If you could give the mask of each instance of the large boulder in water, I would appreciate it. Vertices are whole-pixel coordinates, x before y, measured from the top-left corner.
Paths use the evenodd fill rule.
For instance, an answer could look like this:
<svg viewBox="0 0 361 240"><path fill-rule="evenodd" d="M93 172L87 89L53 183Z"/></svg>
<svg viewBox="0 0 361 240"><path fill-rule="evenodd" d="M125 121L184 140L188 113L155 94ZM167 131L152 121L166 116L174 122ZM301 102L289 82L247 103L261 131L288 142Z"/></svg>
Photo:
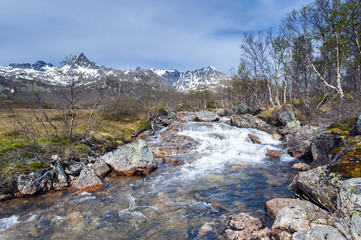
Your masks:
<svg viewBox="0 0 361 240"><path fill-rule="evenodd" d="M18 189L22 195L32 195L39 192L42 192L51 190L53 186L54 171L52 170L47 169L43 169L29 174L21 174L18 178Z"/></svg>
<svg viewBox="0 0 361 240"><path fill-rule="evenodd" d="M141 140L134 141L136 142L123 145L118 149L112 152L105 154L102 158L110 167L113 171L121 175L131 176L137 174L148 174L154 170L157 166L154 156L151 150L145 141Z"/></svg>
<svg viewBox="0 0 361 240"><path fill-rule="evenodd" d="M206 122L210 122L217 121L219 120L219 116L215 113L208 111L201 111L199 112L198 112L194 118L195 121Z"/></svg>

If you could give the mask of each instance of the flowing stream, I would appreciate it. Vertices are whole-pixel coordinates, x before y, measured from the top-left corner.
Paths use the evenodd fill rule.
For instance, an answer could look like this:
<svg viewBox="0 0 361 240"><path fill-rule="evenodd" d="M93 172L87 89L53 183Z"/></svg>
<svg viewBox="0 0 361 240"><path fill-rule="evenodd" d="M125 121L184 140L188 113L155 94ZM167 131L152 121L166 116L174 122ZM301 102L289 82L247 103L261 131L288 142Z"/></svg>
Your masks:
<svg viewBox="0 0 361 240"><path fill-rule="evenodd" d="M123 177L112 175L103 178L107 189L94 193L72 193L65 191L56 191L32 197L14 199L0 204L0 239L196 239L199 230L203 224L215 220L225 214L229 215L245 212L257 217L265 217L264 204L267 200L279 197L291 197L292 193L287 188L295 173L291 168L294 159L285 154L278 158L272 158L265 156L267 149L284 151L280 142L274 141L269 134L253 129L241 129L230 126L225 122L209 123L199 123L187 121L183 126L183 130L179 133L193 138L201 144L197 148L184 156L187 160L185 164L176 166L160 163L157 170L146 176ZM261 144L253 144L247 135L251 133L256 135L261 139ZM156 137L153 141L160 141Z"/></svg>

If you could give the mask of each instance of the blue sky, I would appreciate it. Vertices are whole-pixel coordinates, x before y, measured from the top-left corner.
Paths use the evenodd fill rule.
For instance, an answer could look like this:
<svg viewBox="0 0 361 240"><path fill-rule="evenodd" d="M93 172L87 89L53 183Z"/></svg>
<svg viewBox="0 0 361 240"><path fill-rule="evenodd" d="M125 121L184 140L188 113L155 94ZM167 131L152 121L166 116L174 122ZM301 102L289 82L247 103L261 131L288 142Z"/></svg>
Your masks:
<svg viewBox="0 0 361 240"><path fill-rule="evenodd" d="M227 73L239 64L240 52L239 46L241 42L242 32L249 31L265 30L271 27L276 28L285 14L311 2L311 0L209 0L88 0L1 0L0 29L0 65L4 66L14 62L26 62L33 63L40 60L58 65L60 61L71 54L78 55L83 51L90 60L99 64L122 70L133 69L139 66L143 68L174 68L181 71L192 70L207 66L213 66Z"/></svg>

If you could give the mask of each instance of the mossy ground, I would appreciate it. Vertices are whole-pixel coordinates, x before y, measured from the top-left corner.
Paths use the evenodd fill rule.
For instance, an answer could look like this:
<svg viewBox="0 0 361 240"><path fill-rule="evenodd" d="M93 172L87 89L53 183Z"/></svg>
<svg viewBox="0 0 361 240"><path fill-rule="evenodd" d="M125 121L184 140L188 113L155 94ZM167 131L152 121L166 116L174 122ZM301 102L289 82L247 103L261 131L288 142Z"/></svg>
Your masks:
<svg viewBox="0 0 361 240"><path fill-rule="evenodd" d="M60 134L56 136L46 134L47 130L52 130L51 126L45 121L41 113L41 109L16 108L11 111L5 108L0 108L0 147L0 193L5 192L9 192L13 189L16 176L22 173L27 173L48 167L52 155L58 155L61 160L65 165L71 161L86 158L90 155L100 155L132 140L132 134L142 129L147 128L149 123L141 116L138 117L126 116L122 119L110 120L101 129L89 142L84 143L77 141L87 127L90 109L79 109L76 118L76 132L74 133L75 139L72 141L68 141L65 134ZM23 117L34 128L37 133L36 139L26 139L21 128L17 122L19 116ZM44 109L54 125L60 130L64 123L64 115L62 110L52 109ZM42 117L44 125L40 122L35 120L35 116ZM99 120L106 121L109 119L100 118Z"/></svg>
<svg viewBox="0 0 361 240"><path fill-rule="evenodd" d="M337 163L331 165L330 168L331 171L341 174L344 178L350 178L361 177L361 136L355 136L357 137L352 137L347 141L345 146L334 148L333 152L337 157Z"/></svg>

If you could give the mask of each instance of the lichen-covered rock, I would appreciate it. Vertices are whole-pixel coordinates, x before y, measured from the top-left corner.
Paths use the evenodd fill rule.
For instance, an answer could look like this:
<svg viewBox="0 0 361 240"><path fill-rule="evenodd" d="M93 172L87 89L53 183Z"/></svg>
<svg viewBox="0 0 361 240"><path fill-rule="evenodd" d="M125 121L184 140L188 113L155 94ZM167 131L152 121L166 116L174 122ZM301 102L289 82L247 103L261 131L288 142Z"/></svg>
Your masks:
<svg viewBox="0 0 361 240"><path fill-rule="evenodd" d="M315 167L325 165L330 163L332 159L332 150L333 148L338 146L339 145L339 141L336 135L331 134L319 133L313 140L311 146L311 150L313 159L312 166Z"/></svg>
<svg viewBox="0 0 361 240"><path fill-rule="evenodd" d="M110 171L110 169L109 167L103 159L98 159L94 164L92 167L93 170L98 177L102 178L107 175Z"/></svg>
<svg viewBox="0 0 361 240"><path fill-rule="evenodd" d="M84 166L80 173L79 177L75 180L72 186L72 188L81 192L91 192L99 190L105 188L105 187L100 178L95 174L93 170L86 166Z"/></svg>
<svg viewBox="0 0 361 240"><path fill-rule="evenodd" d="M56 177L59 183L67 183L67 176L61 163L57 162L59 163L56 163L53 167Z"/></svg>
<svg viewBox="0 0 361 240"><path fill-rule="evenodd" d="M239 104L235 106L234 106L231 108L234 114L245 114L250 112L250 108L247 105L243 104Z"/></svg>
<svg viewBox="0 0 361 240"><path fill-rule="evenodd" d="M210 122L217 121L219 120L219 116L215 113L208 111L201 111L197 113L194 119L194 121L206 122Z"/></svg>
<svg viewBox="0 0 361 240"><path fill-rule="evenodd" d="M141 140L134 141L136 142L123 145L118 149L112 152L107 153L101 157L110 167L113 171L121 175L131 176L137 174L148 174L154 170L157 166L154 156L151 150L145 141Z"/></svg>
<svg viewBox="0 0 361 240"><path fill-rule="evenodd" d="M293 234L292 240L317 240L321 239L334 240L346 240L346 239L336 228L329 226L316 226L310 229L300 231Z"/></svg>
<svg viewBox="0 0 361 240"><path fill-rule="evenodd" d="M336 206L337 198L337 191L331 183L331 176L324 173L326 166L322 166L324 167L320 167L307 171L303 172L299 172L294 178L291 184L289 185L290 189L301 196L305 196L312 201L321 205L325 208L331 210Z"/></svg>
<svg viewBox="0 0 361 240"><path fill-rule="evenodd" d="M53 186L54 171L52 170L47 169L43 169L29 174L21 174L18 178L18 183L17 181L18 189L22 195L32 195L39 192L42 192L51 190Z"/></svg>
<svg viewBox="0 0 361 240"><path fill-rule="evenodd" d="M292 107L292 105L284 105L281 109L278 114L278 120L284 125L291 121L295 121L296 120Z"/></svg>
<svg viewBox="0 0 361 240"><path fill-rule="evenodd" d="M84 165L84 164L76 162L70 165L65 168L65 173L66 173L70 175L78 175L81 171Z"/></svg>
<svg viewBox="0 0 361 240"><path fill-rule="evenodd" d="M361 212L361 178L353 178L347 180L342 184L340 198L338 204L344 211L350 215L355 212Z"/></svg>

